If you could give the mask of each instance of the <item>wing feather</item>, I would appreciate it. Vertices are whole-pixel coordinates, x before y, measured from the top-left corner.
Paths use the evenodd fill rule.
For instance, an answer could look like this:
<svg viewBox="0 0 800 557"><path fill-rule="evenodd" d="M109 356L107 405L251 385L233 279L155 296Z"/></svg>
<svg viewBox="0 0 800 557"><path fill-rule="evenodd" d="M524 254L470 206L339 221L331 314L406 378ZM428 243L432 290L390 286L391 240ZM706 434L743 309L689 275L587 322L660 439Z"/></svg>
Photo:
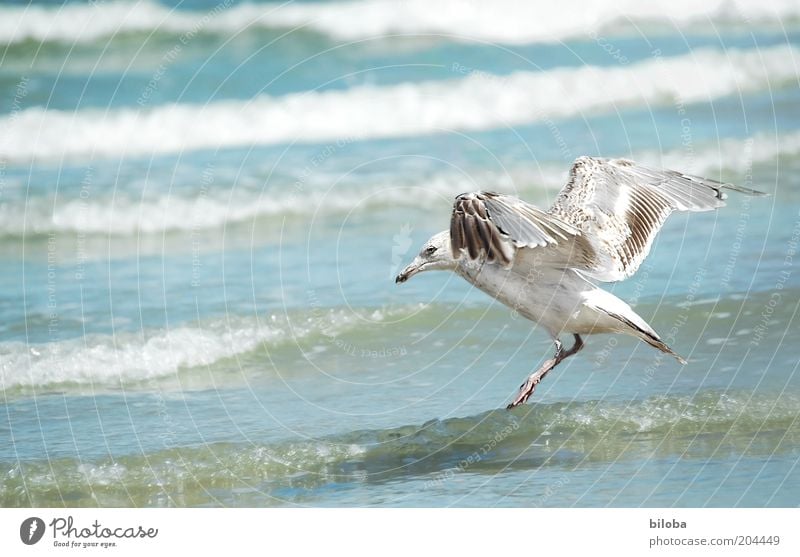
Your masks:
<svg viewBox="0 0 800 557"><path fill-rule="evenodd" d="M725 189L751 195L764 195L757 191L669 170L658 170L636 164L629 160L580 157L573 164L568 182L547 212L512 196L482 191L458 195L455 200L450 225L451 250L454 258L484 259L511 268L518 250L549 248L536 257L552 265L575 268L598 280L615 281L629 277L637 270L650 251L655 236L671 213L677 211L709 211L725 205Z"/></svg>
<svg viewBox="0 0 800 557"><path fill-rule="evenodd" d="M579 233L577 229L542 210L513 197L491 192L476 192L459 195L455 201L450 225L451 247L455 259L465 255L474 260L485 257L487 261L497 262L506 267L511 267L517 249L550 246L554 246Z"/></svg>
<svg viewBox="0 0 800 557"><path fill-rule="evenodd" d="M607 281L621 280L634 274L648 254L655 236L670 214L675 211L708 211L724 206L725 189L752 195L764 195L754 190L669 170L658 170L636 164L629 160L580 157L575 161L567 184L558 196L549 213L578 228L596 253L584 270L598 280Z"/></svg>

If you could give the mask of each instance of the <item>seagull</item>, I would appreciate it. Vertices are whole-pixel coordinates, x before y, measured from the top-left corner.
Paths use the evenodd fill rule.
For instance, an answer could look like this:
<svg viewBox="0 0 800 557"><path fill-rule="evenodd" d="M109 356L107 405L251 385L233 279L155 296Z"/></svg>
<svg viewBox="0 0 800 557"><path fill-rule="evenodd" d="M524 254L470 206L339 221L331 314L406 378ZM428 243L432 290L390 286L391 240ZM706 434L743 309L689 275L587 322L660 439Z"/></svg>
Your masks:
<svg viewBox="0 0 800 557"><path fill-rule="evenodd" d="M621 281L634 274L648 254L655 236L670 214L677 211L709 211L724 206L725 189L755 196L767 194L751 189L670 170L657 170L626 159L611 159L582 156L572 164L568 181L549 210L545 211L515 197L486 191L460 194L455 199L449 229L435 234L425 243L417 256L396 278L396 283L403 283L416 274L436 270L452 271L519 314L543 327L554 341L555 353L527 378L507 408L511 409L527 401L543 378L562 361L584 348L582 335L612 333L631 335L686 364L685 360L664 343L654 329L623 300L598 287L595 283ZM570 333L574 339L572 347L566 350L559 337Z"/></svg>

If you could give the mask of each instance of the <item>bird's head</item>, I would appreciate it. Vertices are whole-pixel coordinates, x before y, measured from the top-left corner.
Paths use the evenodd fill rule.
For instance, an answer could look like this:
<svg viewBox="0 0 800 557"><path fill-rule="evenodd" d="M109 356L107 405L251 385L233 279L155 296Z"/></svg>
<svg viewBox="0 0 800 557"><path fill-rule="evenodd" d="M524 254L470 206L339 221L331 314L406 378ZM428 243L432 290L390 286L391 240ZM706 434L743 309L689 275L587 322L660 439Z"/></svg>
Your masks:
<svg viewBox="0 0 800 557"><path fill-rule="evenodd" d="M412 276L421 272L433 270L454 270L457 266L457 261L452 257L449 234L449 231L443 231L431 237L422 247L419 253L414 259L411 264L404 268L396 278L396 283L404 283Z"/></svg>

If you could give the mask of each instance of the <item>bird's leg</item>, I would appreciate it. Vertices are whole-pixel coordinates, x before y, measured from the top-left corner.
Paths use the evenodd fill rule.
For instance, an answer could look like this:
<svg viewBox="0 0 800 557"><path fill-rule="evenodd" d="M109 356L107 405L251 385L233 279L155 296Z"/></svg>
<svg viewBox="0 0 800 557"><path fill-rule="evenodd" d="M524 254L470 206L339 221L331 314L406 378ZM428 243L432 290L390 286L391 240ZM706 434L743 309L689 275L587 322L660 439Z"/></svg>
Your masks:
<svg viewBox="0 0 800 557"><path fill-rule="evenodd" d="M575 342L572 347L568 350L562 353L561 360L562 361L568 357L572 356L578 352L584 347L584 343L582 339L579 334L573 334Z"/></svg>
<svg viewBox="0 0 800 557"><path fill-rule="evenodd" d="M526 381L522 384L516 397L512 403L507 406L508 410L526 402L534 392L536 386L540 383L547 373L562 361L568 357L573 355L582 349L584 345L580 335L574 334L575 344L568 350L564 351L563 346L559 339L554 340L556 351L553 357L544 362L540 369L529 376Z"/></svg>
<svg viewBox="0 0 800 557"><path fill-rule="evenodd" d="M553 358L546 360L542 366L528 377L526 381L522 384L516 397L507 407L508 410L526 402L534 392L536 386L543 379L545 375L559 363L562 357L563 351L563 346L560 340L556 339L554 342L556 349Z"/></svg>

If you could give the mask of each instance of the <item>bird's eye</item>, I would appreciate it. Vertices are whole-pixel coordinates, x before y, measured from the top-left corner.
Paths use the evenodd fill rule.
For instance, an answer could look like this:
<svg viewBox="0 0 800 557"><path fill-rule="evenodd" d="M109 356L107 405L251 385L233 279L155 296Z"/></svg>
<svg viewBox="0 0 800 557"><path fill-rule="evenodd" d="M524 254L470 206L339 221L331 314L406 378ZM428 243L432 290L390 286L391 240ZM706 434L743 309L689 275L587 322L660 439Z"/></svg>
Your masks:
<svg viewBox="0 0 800 557"><path fill-rule="evenodd" d="M429 246L424 250L425 255L431 255L436 252L437 248L436 246Z"/></svg>

